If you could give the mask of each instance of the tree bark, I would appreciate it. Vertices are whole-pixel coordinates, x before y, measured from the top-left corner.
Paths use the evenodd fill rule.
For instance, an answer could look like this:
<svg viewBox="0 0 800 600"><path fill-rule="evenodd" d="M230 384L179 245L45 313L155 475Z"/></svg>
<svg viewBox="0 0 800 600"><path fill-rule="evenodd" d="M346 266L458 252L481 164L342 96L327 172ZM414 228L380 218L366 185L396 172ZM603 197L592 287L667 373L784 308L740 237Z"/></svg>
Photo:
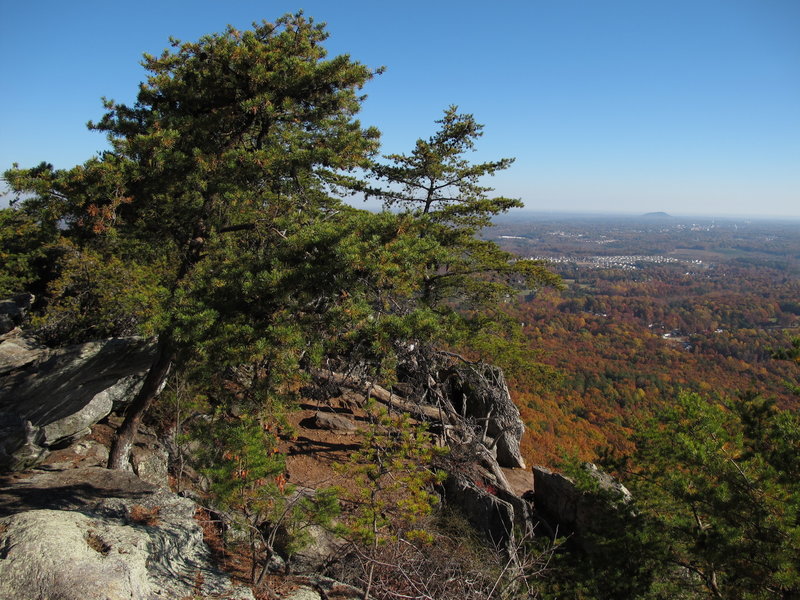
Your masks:
<svg viewBox="0 0 800 600"><path fill-rule="evenodd" d="M116 432L109 454L109 459L107 465L108 469L124 469L128 463L131 448L143 416L159 393L167 376L175 354L167 340L168 336L162 336L158 344L156 357L147 374L140 390L126 412L125 419Z"/></svg>
<svg viewBox="0 0 800 600"><path fill-rule="evenodd" d="M310 370L313 377L349 387L365 394L365 398L370 396L382 403L401 411L410 413L418 417L425 417L433 420L442 421L443 413L438 407L422 405L405 399L374 383L345 375L340 373L315 368Z"/></svg>
<svg viewBox="0 0 800 600"><path fill-rule="evenodd" d="M156 357L148 372L141 389L128 408L124 421L117 431L111 446L107 468L112 469L124 469L128 463L133 440L144 415L161 390L175 357L175 351L172 334L174 330L172 322L159 336ZM201 252L208 234L208 229L201 216L194 225L192 237L187 243L185 256L181 264L171 292L171 299L182 280L202 258ZM212 198L206 198L202 212L203 216L211 211Z"/></svg>

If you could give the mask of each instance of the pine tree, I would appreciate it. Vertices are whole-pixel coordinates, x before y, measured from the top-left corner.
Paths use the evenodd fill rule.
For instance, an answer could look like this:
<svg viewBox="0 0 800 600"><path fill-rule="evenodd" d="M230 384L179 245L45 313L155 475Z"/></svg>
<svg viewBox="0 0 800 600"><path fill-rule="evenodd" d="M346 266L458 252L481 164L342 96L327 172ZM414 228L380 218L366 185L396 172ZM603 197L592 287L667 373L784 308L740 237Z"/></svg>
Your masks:
<svg viewBox="0 0 800 600"><path fill-rule="evenodd" d="M156 358L121 427L111 452L108 466L119 469L125 463L135 431L181 349L192 347L223 315L210 309L193 286L212 285L236 275L222 272L235 264L235 252L280 250L308 226L335 212L339 204L325 192L343 181L339 172L364 164L376 145L377 131L363 129L354 117L360 106L359 89L373 76L371 70L345 56L326 59L324 27L298 13L240 32L232 28L187 44L176 40L159 56L145 55L143 66L150 72L133 107L106 100L107 113L93 128L107 133L113 149L70 170L13 168L4 175L17 193L31 195L24 202L30 213L56 214L73 238L110 255L124 251L128 261L150 265L166 256L168 267L158 270L161 285L170 291L153 317L159 342Z"/></svg>
<svg viewBox="0 0 800 600"><path fill-rule="evenodd" d="M272 416L268 415L266 420L248 414L236 419L219 413L215 419L203 427L206 444L201 461L204 465L203 472L211 480L210 492L217 505L227 513L232 525L246 534L251 558L251 579L253 584L260 584L277 549L277 540L283 538L283 549L289 554L301 548L308 540L306 530L311 523L330 526L330 520L338 514L339 507L335 490L330 488L317 490L310 496L299 493L287 480L284 455L278 452L277 439L270 427Z"/></svg>
<svg viewBox="0 0 800 600"><path fill-rule="evenodd" d="M445 474L433 466L435 457L444 455L448 449L435 446L432 435L427 432L424 424L414 423L407 414L390 416L373 405L368 405L367 409L371 419L370 427L364 434L360 449L353 455L348 463L337 465L338 469L355 483L355 491L345 498L352 502L354 509L348 514L341 531L364 562L364 598L368 598L373 581L374 572L380 547L390 540L403 540L412 542L429 541L430 535L418 526L419 522L432 513L439 501L432 489L433 484L442 482Z"/></svg>
<svg viewBox="0 0 800 600"><path fill-rule="evenodd" d="M476 139L482 136L483 125L478 124L472 114L459 114L457 106L450 106L445 111L443 118L435 122L442 126L429 140L418 139L411 155L395 154L384 156L388 163L376 163L372 169L376 178L387 182L389 186L372 191L385 201L388 207L398 206L402 209L435 215L438 220L446 220L476 229L490 225L490 216L524 205L521 201L499 197L489 199L485 195L493 189L480 185L480 178L509 168L515 159L507 158L473 165L464 157L465 153L474 149Z"/></svg>
<svg viewBox="0 0 800 600"><path fill-rule="evenodd" d="M794 598L800 593L800 527L797 520L800 507L800 420L795 414L777 409L772 402L752 395L724 405L710 402L695 394L685 393L643 426L635 435L636 449L627 461L616 464L635 501L618 518L617 527L595 532L595 540L613 550L595 559L591 585L649 581L646 597L726 598L731 599ZM613 565L627 565L623 571L606 570Z"/></svg>

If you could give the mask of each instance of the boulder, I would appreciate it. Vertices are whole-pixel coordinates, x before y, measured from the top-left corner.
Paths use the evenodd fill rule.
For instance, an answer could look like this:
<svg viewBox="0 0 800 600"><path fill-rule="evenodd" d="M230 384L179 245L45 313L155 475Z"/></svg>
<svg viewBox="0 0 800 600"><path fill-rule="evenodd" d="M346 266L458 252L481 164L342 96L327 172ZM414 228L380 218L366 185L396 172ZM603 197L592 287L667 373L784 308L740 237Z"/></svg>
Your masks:
<svg viewBox="0 0 800 600"><path fill-rule="evenodd" d="M19 334L19 329L0 337L0 376L3 376L16 370L23 369L30 365L42 356L46 349L45 347L39 344L33 339Z"/></svg>
<svg viewBox="0 0 800 600"><path fill-rule="evenodd" d="M160 487L169 487L169 454L167 448L159 440L155 434L144 428L141 428L135 437L134 443L131 449L130 462L133 472L144 481Z"/></svg>
<svg viewBox="0 0 800 600"><path fill-rule="evenodd" d="M509 504L512 510L513 521L518 531L526 535L534 534L529 504L522 497L512 486L507 476L519 470L505 469L500 467L495 456L484 449L478 449L478 453L472 466L473 480L482 482L482 487L491 491L492 495Z"/></svg>
<svg viewBox="0 0 800 600"><path fill-rule="evenodd" d="M489 365L463 365L456 368L449 379L450 394L455 408L464 416L475 421L493 440L498 464L503 467L514 468L526 468L520 449L520 441L525 429L518 409L511 398L502 369Z"/></svg>
<svg viewBox="0 0 800 600"><path fill-rule="evenodd" d="M34 426L28 421L16 414L0 412L0 471L19 471L34 465L41 461L47 454L47 450L42 446L43 436L40 428Z"/></svg>
<svg viewBox="0 0 800 600"><path fill-rule="evenodd" d="M323 570L340 551L344 543L342 539L336 536L325 528L314 524L310 524L304 528L304 533L308 535L308 543L291 556L290 566L293 573L312 574Z"/></svg>
<svg viewBox="0 0 800 600"><path fill-rule="evenodd" d="M535 509L538 517L543 519L548 527L553 530L557 529L560 535L573 535L576 544L586 550L590 549L585 536L592 531L602 527L616 512L616 506L629 504L632 498L630 493L623 485L591 463L586 463L584 469L591 483L591 492L581 490L572 479L541 466L533 466L534 485L533 494Z"/></svg>
<svg viewBox="0 0 800 600"><path fill-rule="evenodd" d="M574 531L578 521L579 505L583 495L577 488L573 480L561 474L539 465L533 467L534 487L534 501L537 513L551 522L560 526L563 530Z"/></svg>
<svg viewBox="0 0 800 600"><path fill-rule="evenodd" d="M364 600L364 591L360 589L319 574L314 574L307 576L295 576L291 578L300 586L283 596L286 600L315 600L319 598L342 600ZM369 596L369 600L373 600L373 596Z"/></svg>
<svg viewBox="0 0 800 600"><path fill-rule="evenodd" d="M14 322L9 315L0 312L0 333L5 333L13 330L15 326Z"/></svg>
<svg viewBox="0 0 800 600"><path fill-rule="evenodd" d="M87 437L75 442L68 447L50 452L45 460L38 468L52 470L61 470L81 467L98 466L103 467L107 465L109 452L107 447L98 440Z"/></svg>
<svg viewBox="0 0 800 600"><path fill-rule="evenodd" d="M42 350L34 360L26 362L25 367L8 374L0 380L0 415L5 415L1 420L5 425L5 432L15 443L5 442L0 449L0 470L10 470L30 461L21 461L17 455L21 452L31 457L31 443L45 452L50 448L63 446L89 432L89 427L105 417L114 409L133 398L140 386L153 358L155 350L154 344L138 338L115 338L81 344L54 350Z"/></svg>
<svg viewBox="0 0 800 600"><path fill-rule="evenodd" d="M21 324L24 319L25 315L35 299L34 295L27 293L23 293L10 298L0 300L0 334L4 334L12 330L17 326Z"/></svg>
<svg viewBox="0 0 800 600"><path fill-rule="evenodd" d="M231 584L230 578L214 569L198 522L194 518L197 506L189 500L141 481L132 473L90 467L58 472L38 473L0 489L0 514L11 514L0 519L0 546L3 550L0 562L0 598L11 600L38 598L57 598L65 600L168 599L214 595L230 599L253 600L250 589Z"/></svg>
<svg viewBox="0 0 800 600"><path fill-rule="evenodd" d="M316 412L314 419L316 428L332 431L341 434L352 435L357 432L357 427L355 423L349 419L339 414L327 412Z"/></svg>
<svg viewBox="0 0 800 600"><path fill-rule="evenodd" d="M455 473L449 475L444 485L448 505L457 506L472 525L486 536L488 540L498 547L513 553L515 548L514 529L515 517L512 505L480 487L463 474Z"/></svg>
<svg viewBox="0 0 800 600"><path fill-rule="evenodd" d="M288 547L297 540L290 539L286 534L285 528L281 527L274 542L275 556L275 565L270 567L270 571L289 569L292 573L312 575L324 571L336 556L340 554L346 543L342 538L334 534L330 529L312 522L304 523L301 535L305 538L305 543L298 549ZM294 505L307 499L312 499L316 492L314 488L296 487L288 499L289 503Z"/></svg>
<svg viewBox="0 0 800 600"><path fill-rule="evenodd" d="M286 600L322 600L322 598L316 590L308 586L301 586L287 594L284 598Z"/></svg>
<svg viewBox="0 0 800 600"><path fill-rule="evenodd" d="M14 599L52 598L98 600L147 599L153 596L145 565L147 558L147 535L140 530L90 518L80 513L50 510L26 511L2 520L2 544L9 548L0 564L0 596L9 600Z"/></svg>

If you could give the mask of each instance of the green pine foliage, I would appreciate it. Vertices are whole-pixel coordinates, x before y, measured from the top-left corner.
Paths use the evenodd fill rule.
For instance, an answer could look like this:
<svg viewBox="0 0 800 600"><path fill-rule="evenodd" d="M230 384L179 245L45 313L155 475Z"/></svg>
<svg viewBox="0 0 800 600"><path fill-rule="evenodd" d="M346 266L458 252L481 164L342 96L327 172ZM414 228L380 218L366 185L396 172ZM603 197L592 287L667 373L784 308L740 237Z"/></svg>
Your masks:
<svg viewBox="0 0 800 600"><path fill-rule="evenodd" d="M467 158L467 153L474 150L475 142L482 134L483 126L477 123L472 115L459 113L457 106L450 106L438 122L440 129L427 140L419 139L410 155L392 154L384 157L384 162L376 162L372 169L378 185L367 188L367 193L383 199L387 208L395 207L420 219L424 225L421 235L434 239L441 246L441 254L428 265L422 294L425 301L434 306L448 300L455 300L467 307L481 308L496 305L514 293L515 287L535 288L544 285L558 285L558 279L535 261L517 259L493 243L480 239L476 234L490 225L492 217L524 205L520 200L487 196L493 189L482 185L481 180L511 166L513 159L506 158L474 165Z"/></svg>
<svg viewBox="0 0 800 600"><path fill-rule="evenodd" d="M54 246L59 236L58 231L54 224L41 222L34 216L17 206L0 209L0 298L5 298L18 293L32 292L38 296L43 293L47 282L51 277L56 254Z"/></svg>
<svg viewBox="0 0 800 600"><path fill-rule="evenodd" d="M343 498L352 508L346 512L338 532L349 540L351 552L359 559L363 572L359 577L364 586L364 597L368 598L374 582L376 567L381 564L381 548L391 542L401 542L413 547L433 543L433 537L422 525L424 519L432 514L439 501L432 487L443 481L446 474L434 466L435 458L449 452L446 448L436 446L424 423L414 423L408 414L390 415L381 407L369 403L366 408L370 416L370 427L364 433L360 449L352 455L347 463L337 465L338 470L355 484L349 494L345 493Z"/></svg>
<svg viewBox="0 0 800 600"><path fill-rule="evenodd" d="M414 526L430 514L438 504L438 496L432 492L434 484L441 483L445 474L434 466L434 459L447 453L447 449L435 446L434 439L423 423L414 423L408 414L390 415L381 408L371 403L367 408L371 418L370 427L364 433L360 449L352 455L348 462L338 465L337 469L355 483L355 492L344 498L356 507L348 516L344 532L354 542L366 548L378 546L388 540L400 538L422 540L428 539L427 534Z"/></svg>
<svg viewBox="0 0 800 600"><path fill-rule="evenodd" d="M32 169L13 168L4 174L28 212L60 222L65 234L81 246L111 252L128 261L131 248L151 250L134 254L138 262L168 260L171 268L159 270L160 284L175 292L176 299L194 294L187 277L199 262L224 264L227 252L280 247L304 228L336 210L340 204L323 192L338 181L337 171L363 165L376 145L377 131L362 128L353 117L359 108L358 89L373 76L369 69L345 56L327 59L322 43L327 36L324 28L299 14L260 24L245 33L230 29L189 44L173 41L171 48L158 57L146 56L143 64L150 74L132 107L106 100L107 114L93 127L108 134L113 149L70 170L54 170L49 164ZM167 302L159 334L171 337L175 320L181 318L179 304ZM238 247L222 238L238 238ZM217 267L217 278L227 275Z"/></svg>
<svg viewBox="0 0 800 600"><path fill-rule="evenodd" d="M771 401L751 396L724 405L710 402L696 394L685 393L636 431L636 451L623 459L606 456L606 466L616 470L633 495L633 504L622 505L617 513L609 511L603 521L591 524L587 537L591 548L583 554L559 557L556 576L549 585L553 597L605 598L609 597L761 600L771 598L796 598L800 592L800 420L794 413L777 409Z"/></svg>
<svg viewBox="0 0 800 600"><path fill-rule="evenodd" d="M231 28L191 43L174 41L160 56L145 56L143 64L149 74L132 106L105 101L106 113L92 128L107 133L112 149L69 170L56 170L47 165L32 169L11 168L4 176L29 212L60 222L64 232L84 253L135 261L134 273L150 272L148 290L165 289L168 296L143 305L151 312L142 320L159 339L158 353L147 381L119 433L108 464L120 468L126 459L135 428L160 388L170 364L183 355L226 356L223 366L239 360L270 361L273 392L282 385L279 381L305 350L303 322L291 325L296 305L291 287L278 287L292 280L291 271L308 260L294 239L336 213L341 204L327 192L344 181L340 173L365 165L377 146L377 130L363 128L354 117L360 108L360 90L374 72L344 55L328 59L324 48L325 28L298 13L241 32ZM140 307L143 290L125 269L107 269L105 274L126 303ZM253 313L242 317L236 292L248 281L240 265L260 274L246 299ZM79 316L86 305L60 297L51 306ZM67 279L52 292L75 290L73 270L66 265ZM67 331L72 340L87 321L78 318ZM284 343L286 350L269 357L270 348ZM100 332L83 330L88 339Z"/></svg>
<svg viewBox="0 0 800 600"><path fill-rule="evenodd" d="M373 164L372 177L376 182L363 188L366 194L383 199L385 206L398 211L417 222L420 237L436 245L436 251L420 264L421 276L415 302L436 314L447 326L449 334L446 341L450 348L484 360L492 360L506 368L529 368L532 362L524 357L530 353L521 339L518 324L507 317L503 306L524 291L529 293L544 286L559 286L559 280L537 261L520 259L502 250L495 243L479 238L481 230L490 226L492 217L522 205L521 200L488 196L493 189L482 184L483 179L509 167L514 161L507 158L481 163L473 163L467 159L484 128L469 114L459 113L456 106L450 106L438 122L439 130L427 139L419 139L410 154L389 154Z"/></svg>
<svg viewBox="0 0 800 600"><path fill-rule="evenodd" d="M203 472L211 481L210 492L216 505L225 512L229 523L246 534L252 565L251 576L253 583L260 583L267 571L270 559L276 554L278 543L285 558L289 558L310 540L307 530L312 523L327 526L339 511L336 491L332 489L319 489L311 496L301 494L287 482L285 456L278 451L274 427L265 419L247 415L236 418L219 414L212 422L203 427L202 435L205 445L201 460L204 465Z"/></svg>
<svg viewBox="0 0 800 600"><path fill-rule="evenodd" d="M796 337L791 340L790 346L778 349L773 354L773 358L780 360L791 361L800 366L800 337ZM792 380L786 381L786 386L795 394L800 395L800 377L796 376L792 382Z"/></svg>
<svg viewBox="0 0 800 600"><path fill-rule="evenodd" d="M640 467L632 471L630 483L641 510L651 517L649 522L650 534L660 540L664 558L679 568L661 574L672 587L679 590L690 588L699 596L748 599L795 596L800 594L800 492L800 420L795 414L779 410L768 400L751 396L726 406L711 404L695 394L685 394L636 437L637 449L634 459Z"/></svg>
<svg viewBox="0 0 800 600"><path fill-rule="evenodd" d="M67 342L136 332L159 337L159 350L152 375L119 435L129 440L134 423L147 409L170 363L188 355L222 368L243 363L256 365L272 395L296 386L298 369L334 356L390 379L409 348L463 347L471 340L486 353L498 345L492 340L510 324L496 307L519 290L555 281L540 265L518 260L475 235L492 217L520 202L488 197L478 178L509 166L510 159L472 166L463 157L482 129L470 116L448 109L440 132L417 148L410 164L388 170L372 161L379 133L355 120L362 98L359 90L376 73L345 55L329 58L324 48L326 29L300 13L255 25L251 31L228 30L190 42L175 41L160 55L143 58L148 76L132 106L105 100L106 114L90 127L107 133L112 149L71 169L57 170L47 163L33 169L13 168L4 174L25 210L43 223L60 223L64 252L39 326L51 341ZM331 192L345 188L365 189L352 175L355 169L371 170L391 184L416 169L427 156L437 185L425 210L376 215L346 207ZM115 447L110 464L120 466L125 449ZM93 266L90 275L79 263Z"/></svg>
<svg viewBox="0 0 800 600"><path fill-rule="evenodd" d="M59 254L57 277L47 287L47 296L50 300L47 311L31 320L39 338L54 344L139 334L149 336L157 330L158 324L152 319L161 312L161 306L168 296L168 291L160 284L158 274L153 272L160 264L141 264L116 253L101 252L88 247L82 248L66 238L53 247Z"/></svg>
<svg viewBox="0 0 800 600"><path fill-rule="evenodd" d="M464 156L466 152L474 150L475 140L481 136L483 127L469 114L458 114L458 106L449 106L442 119L435 121L442 126L429 140L418 139L411 155L391 154L384 157L388 162L374 164L373 168L376 178L388 182L391 186L371 191L383 199L389 207L397 206L408 211L434 215L436 220L476 230L490 225L490 216L522 205L521 201L503 198L488 199L485 194L493 189L480 185L480 177L494 174L511 166L513 159L507 158L479 164L471 164Z"/></svg>

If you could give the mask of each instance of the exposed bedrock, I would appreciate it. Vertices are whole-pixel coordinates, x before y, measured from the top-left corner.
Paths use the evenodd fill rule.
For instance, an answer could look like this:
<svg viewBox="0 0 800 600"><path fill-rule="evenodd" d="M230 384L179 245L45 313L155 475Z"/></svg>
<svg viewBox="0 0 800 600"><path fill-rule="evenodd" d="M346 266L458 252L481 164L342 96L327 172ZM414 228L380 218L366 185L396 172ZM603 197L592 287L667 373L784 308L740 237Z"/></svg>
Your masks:
<svg viewBox="0 0 800 600"><path fill-rule="evenodd" d="M0 515L10 515L0 519L0 598L15 600L38 598L59 598L64 600L169 599L212 595L237 600L253 600L250 590L232 584L229 578L214 568L199 524L194 518L197 507L192 501L142 481L132 473L90 467L63 471L38 473L0 489Z"/></svg>
<svg viewBox="0 0 800 600"><path fill-rule="evenodd" d="M572 479L541 466L533 466L534 490L533 494L537 517L543 520L548 527L562 536L571 535L575 544L586 550L591 550L591 544L588 540L592 532L601 529L618 515L616 508L630 504L632 499L630 492L610 475L597 468L594 464L586 463L583 467L586 474L591 479L593 491L589 492L581 490Z"/></svg>
<svg viewBox="0 0 800 600"><path fill-rule="evenodd" d="M29 339L19 336L10 336L0 342L0 383L0 471L19 470L35 464L51 449L65 445L87 433L89 428L135 395L153 358L155 345L140 338L115 338L55 349L42 348Z"/></svg>
<svg viewBox="0 0 800 600"><path fill-rule="evenodd" d="M483 427L495 446L498 465L503 467L514 468L526 468L520 449L520 441L525 429L518 409L511 398L502 369L491 365L480 364L456 366L448 379L451 399L455 409L467 418L475 421L479 427Z"/></svg>

